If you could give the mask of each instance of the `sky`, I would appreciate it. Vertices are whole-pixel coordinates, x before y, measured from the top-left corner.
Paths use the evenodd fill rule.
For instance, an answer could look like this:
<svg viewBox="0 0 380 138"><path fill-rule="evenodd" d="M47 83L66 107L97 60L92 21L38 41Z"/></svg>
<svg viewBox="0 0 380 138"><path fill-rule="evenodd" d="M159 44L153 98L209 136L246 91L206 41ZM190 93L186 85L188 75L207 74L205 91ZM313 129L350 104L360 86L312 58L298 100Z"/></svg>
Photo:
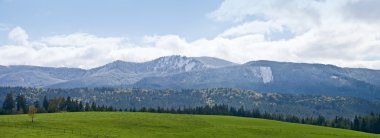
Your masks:
<svg viewBox="0 0 380 138"><path fill-rule="evenodd" d="M67 0L63 1L47 0L0 0L0 65L31 65L55 67L76 67L88 69L106 64L115 60L142 62L169 55L198 56L207 56L216 57L238 63L243 63L255 60L268 60L294 62L332 64L345 67L380 69L380 0L374 0L250 0L120 0L103 1L99 0Z"/></svg>

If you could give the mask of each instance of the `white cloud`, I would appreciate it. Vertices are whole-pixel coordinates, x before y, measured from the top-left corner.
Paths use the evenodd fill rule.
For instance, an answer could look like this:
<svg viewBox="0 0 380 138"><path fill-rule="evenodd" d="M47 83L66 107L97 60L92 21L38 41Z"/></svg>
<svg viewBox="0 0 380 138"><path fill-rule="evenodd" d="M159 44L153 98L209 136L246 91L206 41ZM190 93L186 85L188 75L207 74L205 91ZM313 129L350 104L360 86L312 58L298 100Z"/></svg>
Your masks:
<svg viewBox="0 0 380 138"><path fill-rule="evenodd" d="M28 34L20 27L16 27L14 28L9 32L8 37L9 39L17 44L23 45L27 45L28 43Z"/></svg>
<svg viewBox="0 0 380 138"><path fill-rule="evenodd" d="M328 7L323 7L323 4L330 5L327 1L305 0L289 0L285 1L279 0L264 0L266 1L258 0L225 0L217 10L209 14L209 16L219 21L232 21L239 22L246 21L248 17L252 17L261 20L284 24L289 27L297 33L301 33L306 30L311 26L319 23L321 14L323 14L319 12L319 9Z"/></svg>
<svg viewBox="0 0 380 138"><path fill-rule="evenodd" d="M264 1L256 0L225 0L218 9L208 15L218 21L230 21L237 22L236 26L229 29L219 36L226 37L234 36L237 37L243 37L250 34L261 34L269 36L273 36L277 32L283 31L287 29L295 35L291 38L286 40L280 40L272 41L268 39L264 42L258 43L251 43L251 55L256 55L255 58L263 59L292 61L301 62L310 62L327 63L350 67L365 66L371 68L380 68L378 53L380 48L379 38L380 32L376 31L380 29L377 18L380 12L374 5L378 5L379 1L371 0L364 1L358 0L338 0L334 1L310 0L292 0L288 1L274 0L268 0ZM262 50L257 53L257 48ZM261 48L264 44L266 48Z"/></svg>
<svg viewBox="0 0 380 138"><path fill-rule="evenodd" d="M201 39L190 41L177 35L146 36L140 41L134 43L123 37L102 37L85 33L77 33L44 37L39 40L29 41L27 33L20 27L13 29L8 37L17 44L0 46L0 64L6 65L13 64L25 64L49 66L60 66L90 68L102 65L117 59L138 62L150 60L162 56L178 54L188 56L210 56L217 57L240 63L255 60L269 60L334 64L347 67L363 67L380 69L380 31L380 25L375 17L380 14L379 10L372 8L365 9L366 5L376 5L377 1L368 1L350 0L325 1L321 0L291 0L287 1L277 0L226 0L213 12L209 14L210 18L220 21L232 21L235 25L211 39ZM292 35L286 39L269 39L277 35L282 35L288 30ZM362 10L372 14L367 16L362 16Z"/></svg>
<svg viewBox="0 0 380 138"><path fill-rule="evenodd" d="M268 21L254 21L250 22L247 22L237 26L224 31L222 34L219 35L222 37L236 37L244 35L253 34L270 34L274 32L282 32L284 29L284 27L280 24L274 22Z"/></svg>
<svg viewBox="0 0 380 138"><path fill-rule="evenodd" d="M364 21L368 21L370 23L376 23L379 21L380 17L380 9L378 8L380 4L380 1L376 0L362 0L360 1L354 1L344 6L343 9L345 12L345 17L351 19L359 19Z"/></svg>

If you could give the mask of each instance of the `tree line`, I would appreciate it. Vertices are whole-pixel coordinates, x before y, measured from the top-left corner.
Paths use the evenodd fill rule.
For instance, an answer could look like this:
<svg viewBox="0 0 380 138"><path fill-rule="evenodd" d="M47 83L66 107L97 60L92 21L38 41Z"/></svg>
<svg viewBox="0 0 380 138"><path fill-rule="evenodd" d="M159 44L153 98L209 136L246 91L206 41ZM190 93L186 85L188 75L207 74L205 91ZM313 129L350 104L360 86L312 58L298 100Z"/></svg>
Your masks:
<svg viewBox="0 0 380 138"><path fill-rule="evenodd" d="M55 97L51 99L48 99L45 95L42 102L38 101L35 101L31 103L27 103L25 96L21 95L21 94L16 96L14 99L12 93L8 93L5 98L3 104L2 108L0 110L0 114L4 115L9 114L24 114L28 113L30 105L36 108L36 112L41 113L45 113L66 112L74 112L95 111L116 111L116 109L111 106L107 106L101 105L103 106L96 105L93 101L91 104L87 103L84 104L83 102L76 100L70 98L72 97L63 98L65 97Z"/></svg>
<svg viewBox="0 0 380 138"><path fill-rule="evenodd" d="M367 116L357 116L353 119L336 116L333 120L329 120L322 116L314 117L300 117L292 115L278 114L274 113L262 112L258 109L246 110L242 105L240 108L230 107L227 105L221 104L209 105L194 107L163 108L159 107L145 107L139 108L131 107L123 109L117 109L110 106L98 105L94 102L90 103L84 103L81 101L73 99L69 97L56 97L49 99L45 96L42 102L36 101L28 104L24 96L20 94L13 98L12 93L8 93L0 110L0 114L25 114L29 112L27 111L35 108L37 113L73 112L82 112L97 111L104 112L108 111L143 112L162 113L185 114L217 115L222 115L257 118L275 120L294 123L307 124L330 127L347 129L380 134L380 114L376 114L372 113Z"/></svg>
<svg viewBox="0 0 380 138"><path fill-rule="evenodd" d="M171 109L156 107L158 108L146 108L144 107L140 109L136 109L132 108L128 109L125 109L125 111L134 112L146 112L163 113L186 114L191 114L214 115L223 115L245 117L258 118L274 120L295 123L323 126L353 130L380 134L380 114L376 114L372 113L367 116L356 116L353 120L349 118L340 117L336 116L333 120L329 120L322 116L314 117L298 117L293 115L275 114L276 113L261 112L259 109L247 110L242 106L239 108L230 107L227 105L218 105L216 104L211 106L209 105L201 106L193 108L191 107L184 107L175 109L171 108Z"/></svg>

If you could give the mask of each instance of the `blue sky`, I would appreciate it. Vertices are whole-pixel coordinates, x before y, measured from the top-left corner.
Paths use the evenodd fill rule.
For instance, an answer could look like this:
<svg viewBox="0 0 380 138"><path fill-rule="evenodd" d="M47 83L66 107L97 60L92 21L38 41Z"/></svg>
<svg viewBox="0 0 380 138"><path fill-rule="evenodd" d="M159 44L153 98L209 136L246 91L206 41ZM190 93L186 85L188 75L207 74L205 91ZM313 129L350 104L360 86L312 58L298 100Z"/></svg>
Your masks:
<svg viewBox="0 0 380 138"><path fill-rule="evenodd" d="M218 7L222 1L218 0L185 0L181 1L175 0L165 0L161 1L151 0L114 0L110 1L94 0L67 0L63 1L47 0L2 0L0 4L0 22L9 25L9 27L20 26L28 30L30 38L35 39L43 36L59 34L66 34L76 32L83 32L105 36L116 36L141 37L145 35L156 35L175 34L186 38L192 40L204 37L213 37L227 27L229 23L215 21L207 17L207 13L211 12ZM6 37L8 29L1 32L2 40Z"/></svg>
<svg viewBox="0 0 380 138"><path fill-rule="evenodd" d="M67 0L63 1L51 0L0 0L0 65L30 65L60 67L69 67L92 68L117 60L142 62L169 55L198 56L208 56L220 58L239 63L243 63L254 60L264 60L332 64L345 67L360 67L376 69L380 69L380 0L335 0L331 1L315 0L186 0L179 1L175 0L113 0L109 1L91 0Z"/></svg>

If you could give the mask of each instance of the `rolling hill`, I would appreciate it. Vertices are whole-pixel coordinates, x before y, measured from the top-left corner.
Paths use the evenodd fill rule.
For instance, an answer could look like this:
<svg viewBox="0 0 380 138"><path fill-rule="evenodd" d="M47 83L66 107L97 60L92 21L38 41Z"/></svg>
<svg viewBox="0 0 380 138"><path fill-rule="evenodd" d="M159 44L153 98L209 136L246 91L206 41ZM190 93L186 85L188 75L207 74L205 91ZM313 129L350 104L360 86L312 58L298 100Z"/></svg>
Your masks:
<svg viewBox="0 0 380 138"><path fill-rule="evenodd" d="M84 112L80 113L65 113L43 114L37 114L36 121L32 126L30 119L27 115L12 115L0 116L0 133L2 137L13 137L22 138L26 137L30 138L37 137L70 137L74 138L79 137L146 137L234 137L255 137L259 138L263 137L302 137L323 138L327 137L334 138L340 138L359 137L364 138L369 137L373 138L380 137L380 135L366 133L348 130L308 125L288 123L270 120L249 118L224 116L200 115L187 115L167 114L145 113L113 112Z"/></svg>

